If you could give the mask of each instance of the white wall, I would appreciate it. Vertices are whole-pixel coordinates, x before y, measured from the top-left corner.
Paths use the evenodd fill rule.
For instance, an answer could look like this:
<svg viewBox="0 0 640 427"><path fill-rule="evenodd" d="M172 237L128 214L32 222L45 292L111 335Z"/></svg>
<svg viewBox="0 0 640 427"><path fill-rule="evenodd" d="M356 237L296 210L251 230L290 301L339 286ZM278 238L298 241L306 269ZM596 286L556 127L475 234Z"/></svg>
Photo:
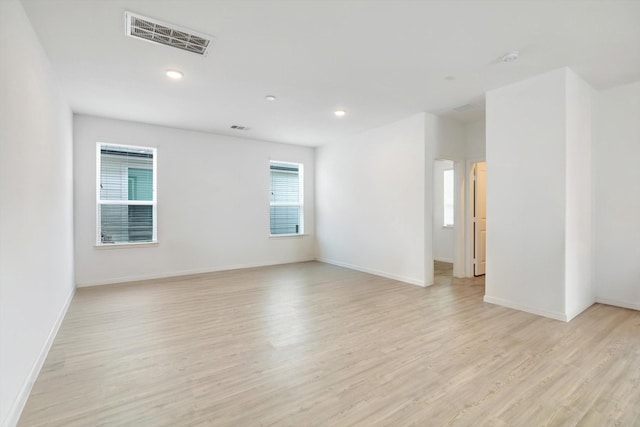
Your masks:
<svg viewBox="0 0 640 427"><path fill-rule="evenodd" d="M640 210L640 135L640 81L598 93L596 121L596 134L593 151L594 183L594 278L596 285L596 297L599 302L640 309L640 264L639 260L640 228L639 214Z"/></svg>
<svg viewBox="0 0 640 427"><path fill-rule="evenodd" d="M484 161L486 158L486 123L485 118L474 122L466 123L464 127L465 151L465 158L469 160L480 161Z"/></svg>
<svg viewBox="0 0 640 427"><path fill-rule="evenodd" d="M446 159L456 161L463 161L466 157L465 132L465 125L461 122L451 119L441 117L437 117L434 124L435 128L435 144L433 150L435 158L440 159Z"/></svg>
<svg viewBox="0 0 640 427"><path fill-rule="evenodd" d="M425 187L430 189L433 159L430 149L425 148L425 133L428 126L431 131L429 144L435 144L434 118L430 115L420 114L323 146L316 151L316 188L318 259L419 285L431 284L433 272L431 246L431 213L430 196L426 197Z"/></svg>
<svg viewBox="0 0 640 427"><path fill-rule="evenodd" d="M568 321L595 302L592 283L591 228L591 128L592 89L570 69L564 68L487 93L487 100L487 230L486 301Z"/></svg>
<svg viewBox="0 0 640 427"><path fill-rule="evenodd" d="M487 130L486 155L488 168L487 179L487 236L486 301L557 318L563 318L565 305L564 269L565 251L566 110L565 70L561 69L499 89L488 92L486 100Z"/></svg>
<svg viewBox="0 0 640 427"><path fill-rule="evenodd" d="M444 170L453 170L453 162L446 160L435 160L434 164L433 175L433 256L434 260L452 263L454 255L454 227L444 227Z"/></svg>
<svg viewBox="0 0 640 427"><path fill-rule="evenodd" d="M75 224L75 238L76 282L79 286L219 270L301 261L314 259L315 238L314 203L314 148L272 143L89 116L76 115L74 120ZM158 244L154 246L107 248L95 248L96 232L96 142L156 147L158 162ZM269 160L304 163L305 219L305 236L269 238Z"/></svg>
<svg viewBox="0 0 640 427"><path fill-rule="evenodd" d="M16 423L73 293L72 132L72 115L60 92L48 61L20 3L15 0L3 0L0 4L0 310L0 426L11 426Z"/></svg>
<svg viewBox="0 0 640 427"><path fill-rule="evenodd" d="M593 288L592 245L592 171L591 159L592 139L592 100L595 94L590 86L571 70L567 70L566 77L566 184L565 240L565 311L568 321L595 303L595 293Z"/></svg>

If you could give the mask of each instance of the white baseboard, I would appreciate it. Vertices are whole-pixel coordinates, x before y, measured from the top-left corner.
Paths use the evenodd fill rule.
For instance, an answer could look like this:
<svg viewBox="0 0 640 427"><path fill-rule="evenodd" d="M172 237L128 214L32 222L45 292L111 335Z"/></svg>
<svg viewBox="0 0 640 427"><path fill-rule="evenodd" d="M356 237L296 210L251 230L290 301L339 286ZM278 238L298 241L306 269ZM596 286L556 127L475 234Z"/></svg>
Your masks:
<svg viewBox="0 0 640 427"><path fill-rule="evenodd" d="M25 380L21 389L7 413L5 420L1 423L2 427L12 427L16 426L33 387L43 366L47 356L51 348L75 293L75 287L71 292L61 310L40 352L36 361L29 374Z"/></svg>
<svg viewBox="0 0 640 427"><path fill-rule="evenodd" d="M377 270L355 265L334 260L323 258L317 258L318 261L330 264L355 270L391 279L399 281L418 286L424 287L432 285L432 283L426 284L424 280L421 280L404 276L401 276Z"/></svg>
<svg viewBox="0 0 640 427"><path fill-rule="evenodd" d="M614 306L631 309L640 311L640 304L628 303L630 302L614 300L606 298L596 297L596 303L599 303Z"/></svg>
<svg viewBox="0 0 640 427"><path fill-rule="evenodd" d="M593 300L576 309L576 310L567 314L567 322L571 321L574 318L583 312L590 307L596 302L594 298Z"/></svg>
<svg viewBox="0 0 640 427"><path fill-rule="evenodd" d="M566 322L570 319L563 313L554 312L530 307L523 305L499 298L489 296L485 294L484 301L493 304L517 310L522 311L541 316L549 318Z"/></svg>
<svg viewBox="0 0 640 427"><path fill-rule="evenodd" d="M272 263L241 264L188 270L181 270L172 272L157 274L149 274L126 276L100 280L76 283L77 288L106 285L147 280L152 280L183 276L208 273L240 269L264 267L278 265L288 264L301 262L314 261L316 258L304 258Z"/></svg>

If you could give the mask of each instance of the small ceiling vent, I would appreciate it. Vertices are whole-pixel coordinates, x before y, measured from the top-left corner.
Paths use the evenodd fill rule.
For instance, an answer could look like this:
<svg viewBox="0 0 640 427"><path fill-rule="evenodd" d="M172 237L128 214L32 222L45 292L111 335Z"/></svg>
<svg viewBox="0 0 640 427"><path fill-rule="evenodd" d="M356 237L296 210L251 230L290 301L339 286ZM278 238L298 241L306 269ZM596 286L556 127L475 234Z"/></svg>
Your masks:
<svg viewBox="0 0 640 427"><path fill-rule="evenodd" d="M175 25L162 22L154 19L129 12L125 12L125 23L126 35L132 37L155 43L180 49L198 54L203 56L207 54L208 48L213 44L213 37L182 28Z"/></svg>
<svg viewBox="0 0 640 427"><path fill-rule="evenodd" d="M478 105L470 104L467 104L453 108L453 111L460 112L464 112L476 109L480 107Z"/></svg>
<svg viewBox="0 0 640 427"><path fill-rule="evenodd" d="M247 131L251 128L245 126L237 125L233 125L229 128L236 130L240 130Z"/></svg>

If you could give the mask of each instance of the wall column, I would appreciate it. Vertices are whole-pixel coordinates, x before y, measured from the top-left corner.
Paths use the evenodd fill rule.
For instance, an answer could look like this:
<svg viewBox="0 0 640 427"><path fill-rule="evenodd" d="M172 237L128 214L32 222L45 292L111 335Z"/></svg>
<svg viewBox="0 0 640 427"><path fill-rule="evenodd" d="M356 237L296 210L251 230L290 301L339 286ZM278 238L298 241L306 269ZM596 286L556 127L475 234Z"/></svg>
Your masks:
<svg viewBox="0 0 640 427"><path fill-rule="evenodd" d="M565 321L570 320L594 302L591 273L591 88L570 69L563 68L487 93L487 260L485 301Z"/></svg>

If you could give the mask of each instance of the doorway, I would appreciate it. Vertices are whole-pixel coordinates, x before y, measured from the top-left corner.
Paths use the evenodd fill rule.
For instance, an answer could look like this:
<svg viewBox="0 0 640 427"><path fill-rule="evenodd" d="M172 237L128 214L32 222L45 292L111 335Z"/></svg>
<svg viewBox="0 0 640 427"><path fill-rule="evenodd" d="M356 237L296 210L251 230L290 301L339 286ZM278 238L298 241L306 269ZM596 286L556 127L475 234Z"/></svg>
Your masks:
<svg viewBox="0 0 640 427"><path fill-rule="evenodd" d="M454 161L445 159L436 159L434 162L433 191L433 256L434 260L444 263L452 264L454 260L454 184Z"/></svg>

